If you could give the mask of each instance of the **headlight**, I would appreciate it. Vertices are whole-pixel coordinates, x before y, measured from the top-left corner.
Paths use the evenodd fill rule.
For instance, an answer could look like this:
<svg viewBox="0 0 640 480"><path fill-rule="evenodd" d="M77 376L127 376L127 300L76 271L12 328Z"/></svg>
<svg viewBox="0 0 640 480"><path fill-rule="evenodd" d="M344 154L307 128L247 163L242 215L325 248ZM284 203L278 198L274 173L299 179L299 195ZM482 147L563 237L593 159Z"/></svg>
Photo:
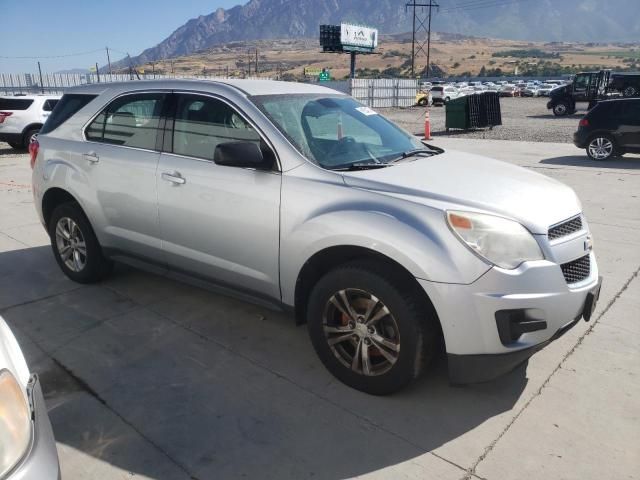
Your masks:
<svg viewBox="0 0 640 480"><path fill-rule="evenodd" d="M31 439L31 419L29 403L21 387L9 370L0 370L0 478L3 478L6 473L13 468L22 457L27 449Z"/></svg>
<svg viewBox="0 0 640 480"><path fill-rule="evenodd" d="M529 231L517 222L496 216L476 213L453 211L448 211L447 220L452 230L459 238L465 244L475 253L494 265L507 269L514 269L525 261L545 259L538 244Z"/></svg>

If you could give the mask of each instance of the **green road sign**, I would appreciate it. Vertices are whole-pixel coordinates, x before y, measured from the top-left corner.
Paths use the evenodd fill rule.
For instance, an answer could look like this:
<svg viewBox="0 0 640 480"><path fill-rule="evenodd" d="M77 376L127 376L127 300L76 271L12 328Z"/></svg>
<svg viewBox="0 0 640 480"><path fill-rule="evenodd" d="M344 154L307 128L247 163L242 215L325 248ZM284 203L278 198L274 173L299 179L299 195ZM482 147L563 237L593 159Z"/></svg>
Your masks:
<svg viewBox="0 0 640 480"><path fill-rule="evenodd" d="M318 80L321 81L330 81L331 79L330 71L327 69L323 69L318 76Z"/></svg>

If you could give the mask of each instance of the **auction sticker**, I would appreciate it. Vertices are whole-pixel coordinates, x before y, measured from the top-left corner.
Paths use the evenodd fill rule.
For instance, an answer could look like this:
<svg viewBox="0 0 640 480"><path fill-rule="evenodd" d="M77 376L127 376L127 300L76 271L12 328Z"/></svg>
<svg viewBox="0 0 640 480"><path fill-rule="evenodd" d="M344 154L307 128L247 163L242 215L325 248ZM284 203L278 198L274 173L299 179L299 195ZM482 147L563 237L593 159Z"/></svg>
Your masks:
<svg viewBox="0 0 640 480"><path fill-rule="evenodd" d="M363 114L367 116L376 115L377 115L377 112L376 112L370 108L365 106L360 107L356 108L356 110Z"/></svg>

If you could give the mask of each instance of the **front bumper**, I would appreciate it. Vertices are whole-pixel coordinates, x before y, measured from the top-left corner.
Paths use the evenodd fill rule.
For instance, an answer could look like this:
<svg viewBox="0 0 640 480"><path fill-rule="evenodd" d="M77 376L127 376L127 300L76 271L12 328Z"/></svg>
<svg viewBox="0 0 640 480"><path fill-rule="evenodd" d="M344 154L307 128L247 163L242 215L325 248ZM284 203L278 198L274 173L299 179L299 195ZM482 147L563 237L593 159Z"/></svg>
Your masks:
<svg viewBox="0 0 640 480"><path fill-rule="evenodd" d="M524 263L515 270L505 270L494 267L475 282L468 285L435 283L423 280L418 280L436 308L442 329L449 361L450 380L454 383L470 383L489 380L511 370L572 327L582 318L590 295L599 290L600 281L595 257L592 251L589 255L591 266L589 276L578 283L568 285L559 264L567 260L556 262L545 260ZM531 321L535 328L524 328L512 338L505 339L506 335L500 331L500 312L523 312L524 322Z"/></svg>
<svg viewBox="0 0 640 480"><path fill-rule="evenodd" d="M60 474L57 450L41 387L37 376L32 377L34 382L31 395L33 414L33 436L30 448L22 460L9 474L6 480L60 480Z"/></svg>

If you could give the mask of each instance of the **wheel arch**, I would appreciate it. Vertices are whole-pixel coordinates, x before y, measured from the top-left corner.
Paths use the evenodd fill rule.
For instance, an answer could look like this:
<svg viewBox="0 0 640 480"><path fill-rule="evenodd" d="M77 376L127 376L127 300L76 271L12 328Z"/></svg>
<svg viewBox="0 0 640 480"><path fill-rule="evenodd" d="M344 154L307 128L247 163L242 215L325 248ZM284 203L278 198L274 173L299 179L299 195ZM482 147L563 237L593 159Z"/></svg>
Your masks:
<svg viewBox="0 0 640 480"><path fill-rule="evenodd" d="M381 253L362 246L346 245L328 247L317 252L307 260L301 269L296 280L294 298L294 307L296 323L301 324L306 323L307 306L310 293L314 285L329 271L339 266L354 261L373 262L383 265L390 276L397 278L413 290L424 307L431 315L438 328L441 338L442 332L439 317L431 300L427 294L410 271L397 261Z"/></svg>
<svg viewBox="0 0 640 480"><path fill-rule="evenodd" d="M44 124L36 122L34 123L29 124L23 129L22 133L23 139L25 135L26 135L29 130L34 129L41 129L43 125Z"/></svg>
<svg viewBox="0 0 640 480"><path fill-rule="evenodd" d="M45 225L48 228L51 217L56 207L64 203L74 202L82 207L76 198L70 193L68 191L58 187L52 187L45 192L42 199L42 214Z"/></svg>

